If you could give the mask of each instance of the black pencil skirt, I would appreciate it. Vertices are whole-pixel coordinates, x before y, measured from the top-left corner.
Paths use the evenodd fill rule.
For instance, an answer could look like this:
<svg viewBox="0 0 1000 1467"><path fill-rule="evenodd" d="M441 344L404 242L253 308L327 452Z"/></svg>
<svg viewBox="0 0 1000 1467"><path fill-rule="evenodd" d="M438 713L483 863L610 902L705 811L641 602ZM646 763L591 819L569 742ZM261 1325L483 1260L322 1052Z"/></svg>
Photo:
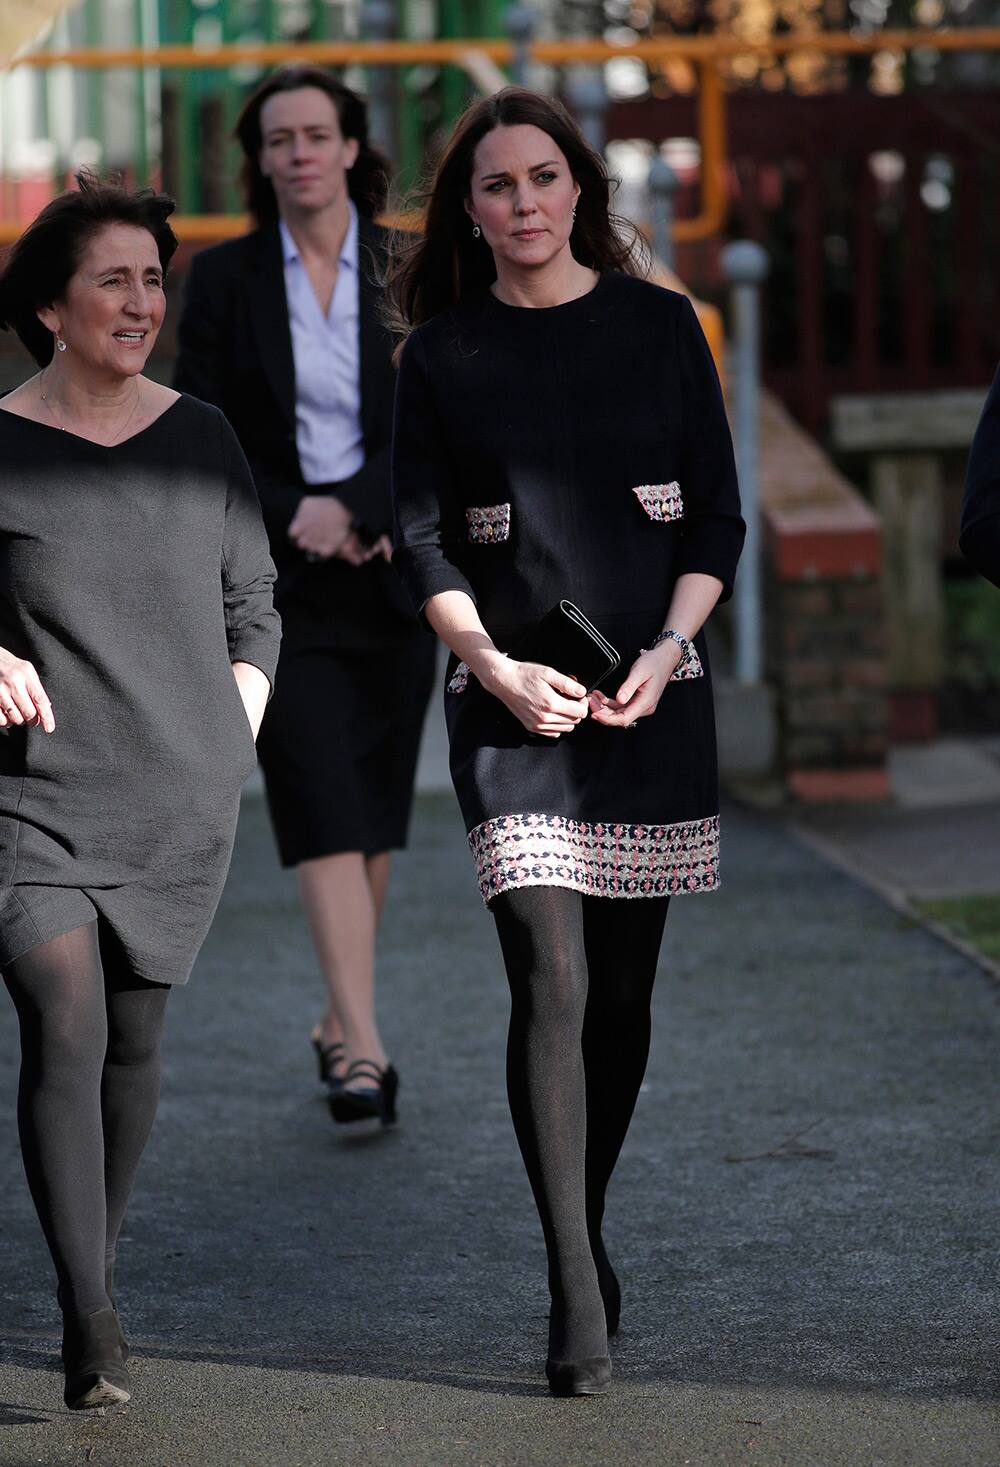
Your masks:
<svg viewBox="0 0 1000 1467"><path fill-rule="evenodd" d="M263 722L257 746L270 814L283 867L339 852L357 851L370 855L406 845L420 737L435 670L434 643L421 628L393 645L351 649L310 646L282 651L274 692Z"/></svg>

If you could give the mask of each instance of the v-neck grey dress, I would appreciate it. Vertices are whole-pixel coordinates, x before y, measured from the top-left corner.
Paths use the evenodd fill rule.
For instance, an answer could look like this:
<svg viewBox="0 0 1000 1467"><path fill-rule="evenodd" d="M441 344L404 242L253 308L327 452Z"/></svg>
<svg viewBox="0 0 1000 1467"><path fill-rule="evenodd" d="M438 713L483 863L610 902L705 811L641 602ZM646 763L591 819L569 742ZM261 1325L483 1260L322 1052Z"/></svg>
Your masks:
<svg viewBox="0 0 1000 1467"><path fill-rule="evenodd" d="M0 410L0 645L33 663L54 708L55 733L16 727L0 732L0 965L97 916L113 929L137 975L159 983L184 983L211 922L228 869L242 783L255 763L254 742L230 664L252 662L273 681L280 621L271 603L274 571L250 473L233 431L220 411L183 394L145 430L110 448Z"/></svg>

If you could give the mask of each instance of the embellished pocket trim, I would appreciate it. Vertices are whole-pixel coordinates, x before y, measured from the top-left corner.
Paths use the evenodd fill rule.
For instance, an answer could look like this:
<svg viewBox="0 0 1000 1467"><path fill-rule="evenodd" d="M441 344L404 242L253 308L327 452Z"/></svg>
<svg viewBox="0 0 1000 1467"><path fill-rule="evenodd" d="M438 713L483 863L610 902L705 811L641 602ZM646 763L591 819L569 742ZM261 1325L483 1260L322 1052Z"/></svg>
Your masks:
<svg viewBox="0 0 1000 1467"><path fill-rule="evenodd" d="M468 541L477 544L493 544L505 542L509 538L511 518L511 503L504 503L490 506L470 507L465 510L468 530Z"/></svg>
<svg viewBox="0 0 1000 1467"><path fill-rule="evenodd" d="M668 681L672 682L704 677L704 668L699 655L693 643L689 643L688 649Z"/></svg>
<svg viewBox="0 0 1000 1467"><path fill-rule="evenodd" d="M684 517L683 501L678 481L673 481L667 484L657 485L645 485L634 487L632 491L638 499L644 511L650 519L662 522L676 521Z"/></svg>

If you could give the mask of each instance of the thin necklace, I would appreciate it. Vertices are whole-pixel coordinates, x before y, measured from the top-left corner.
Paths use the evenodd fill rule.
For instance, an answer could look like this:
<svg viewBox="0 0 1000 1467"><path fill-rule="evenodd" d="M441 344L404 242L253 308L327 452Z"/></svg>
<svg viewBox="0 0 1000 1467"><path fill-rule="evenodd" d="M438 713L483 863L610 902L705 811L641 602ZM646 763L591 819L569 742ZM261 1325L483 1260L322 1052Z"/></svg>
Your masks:
<svg viewBox="0 0 1000 1467"><path fill-rule="evenodd" d="M136 379L135 399L129 414L115 435L100 446L111 446L121 437L135 416L141 396L139 383ZM44 368L40 376L40 396L58 429L64 432L69 431L57 416L46 392L42 390L48 368Z"/></svg>

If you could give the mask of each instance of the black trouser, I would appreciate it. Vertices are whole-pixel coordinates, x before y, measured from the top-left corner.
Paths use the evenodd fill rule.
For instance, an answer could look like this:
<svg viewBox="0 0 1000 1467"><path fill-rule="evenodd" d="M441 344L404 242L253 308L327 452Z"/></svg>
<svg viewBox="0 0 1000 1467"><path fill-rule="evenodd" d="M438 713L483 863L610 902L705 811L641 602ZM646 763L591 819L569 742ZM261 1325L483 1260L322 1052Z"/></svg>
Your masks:
<svg viewBox="0 0 1000 1467"><path fill-rule="evenodd" d="M17 1123L28 1184L55 1266L64 1311L82 1316L106 1307L111 1289L116 1245L138 1164L153 1122L159 1093L159 1043L169 986L151 983L132 974L115 938L94 921L40 945L7 966L3 976L17 1010L22 1044Z"/></svg>
<svg viewBox="0 0 1000 1467"><path fill-rule="evenodd" d="M490 906L496 921L512 997L507 1073L511 1114L545 1235L552 1302L549 1355L555 1359L575 1359L605 1353L603 1302L610 1270L601 1235L606 1191L631 1119L647 1061L650 1037L650 1001L669 898L618 899L584 896L559 887L530 887L503 893Z"/></svg>

